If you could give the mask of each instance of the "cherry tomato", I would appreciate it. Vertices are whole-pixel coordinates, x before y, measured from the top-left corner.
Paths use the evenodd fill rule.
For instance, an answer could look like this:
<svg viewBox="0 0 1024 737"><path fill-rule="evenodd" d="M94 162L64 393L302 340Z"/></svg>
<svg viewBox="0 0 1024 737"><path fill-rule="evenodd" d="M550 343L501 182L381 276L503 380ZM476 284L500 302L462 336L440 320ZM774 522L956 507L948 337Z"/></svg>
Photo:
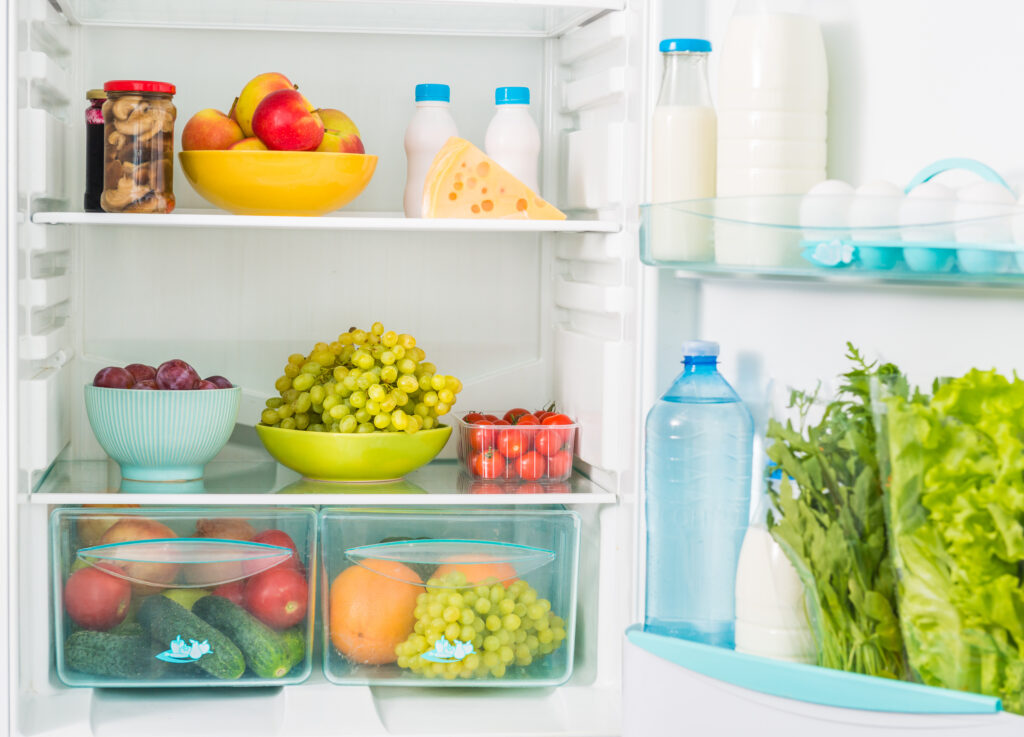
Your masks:
<svg viewBox="0 0 1024 737"><path fill-rule="evenodd" d="M513 424L515 424L518 417L529 414L529 410L521 408L514 408L504 414L503 418Z"/></svg>
<svg viewBox="0 0 1024 737"><path fill-rule="evenodd" d="M545 418L544 419L541 424L548 425L570 425L574 422L565 414L558 413L556 414L552 414Z"/></svg>
<svg viewBox="0 0 1024 737"><path fill-rule="evenodd" d="M517 464L514 459L508 461L505 469L501 477L502 480L513 480L518 479L518 473Z"/></svg>
<svg viewBox="0 0 1024 737"><path fill-rule="evenodd" d="M535 416L531 414L526 414L518 417L514 424L519 425L537 425L541 424L539 419Z"/></svg>
<svg viewBox="0 0 1024 737"><path fill-rule="evenodd" d="M509 426L513 424L510 421L502 419L497 419L493 421L492 420L492 424L497 425Z"/></svg>
<svg viewBox="0 0 1024 737"><path fill-rule="evenodd" d="M473 456L470 462L470 468L472 472L476 477L486 479L494 479L499 477L505 472L506 460L499 452L491 448Z"/></svg>
<svg viewBox="0 0 1024 737"><path fill-rule="evenodd" d="M464 423L471 424L476 424L481 420L485 419L485 415L475 411L471 411L465 415L462 419Z"/></svg>
<svg viewBox="0 0 1024 737"><path fill-rule="evenodd" d="M547 460L547 473L553 479L564 479L570 474L572 466L572 455L567 451L560 451L550 456Z"/></svg>
<svg viewBox="0 0 1024 737"><path fill-rule="evenodd" d="M527 438L525 433L515 430L501 430L498 436L497 448L504 457L508 459L513 459L522 455L529 447Z"/></svg>
<svg viewBox="0 0 1024 737"><path fill-rule="evenodd" d="M484 419L494 422L499 420L502 419L495 415L491 414L484 414Z"/></svg>
<svg viewBox="0 0 1024 737"><path fill-rule="evenodd" d="M546 411L540 410L542 411L537 411L533 413L539 420L543 421L547 417L556 413Z"/></svg>
<svg viewBox="0 0 1024 737"><path fill-rule="evenodd" d="M545 473L547 464L544 457L538 453L530 451L521 456L516 462L518 471L521 478L525 480L532 481L541 478Z"/></svg>
<svg viewBox="0 0 1024 737"><path fill-rule="evenodd" d="M495 424L487 420L478 420L474 427L469 430L469 438L470 446L476 451L484 451L495 447L497 432L486 427Z"/></svg>
<svg viewBox="0 0 1024 737"><path fill-rule="evenodd" d="M537 452L548 457L553 456L559 452L567 441L564 430L543 429L534 433L534 446Z"/></svg>

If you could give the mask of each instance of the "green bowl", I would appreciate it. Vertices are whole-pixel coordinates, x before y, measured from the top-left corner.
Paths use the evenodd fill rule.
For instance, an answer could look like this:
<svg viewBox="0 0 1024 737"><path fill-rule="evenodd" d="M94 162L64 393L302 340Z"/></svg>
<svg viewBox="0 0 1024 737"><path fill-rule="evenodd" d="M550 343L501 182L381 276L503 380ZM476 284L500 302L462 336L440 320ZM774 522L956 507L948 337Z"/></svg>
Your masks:
<svg viewBox="0 0 1024 737"><path fill-rule="evenodd" d="M120 465L123 479L135 481L180 482L201 479L206 464L216 456L228 441L234 429L241 397L241 388L209 390L141 390L108 388L85 385L86 412L96 439L107 454Z"/></svg>
<svg viewBox="0 0 1024 737"><path fill-rule="evenodd" d="M387 432L363 433L332 433L292 430L257 424L256 430L261 440L272 457L283 465L313 480L349 482L386 481L398 479L428 463L443 449L451 434L451 426L444 426L411 434Z"/></svg>

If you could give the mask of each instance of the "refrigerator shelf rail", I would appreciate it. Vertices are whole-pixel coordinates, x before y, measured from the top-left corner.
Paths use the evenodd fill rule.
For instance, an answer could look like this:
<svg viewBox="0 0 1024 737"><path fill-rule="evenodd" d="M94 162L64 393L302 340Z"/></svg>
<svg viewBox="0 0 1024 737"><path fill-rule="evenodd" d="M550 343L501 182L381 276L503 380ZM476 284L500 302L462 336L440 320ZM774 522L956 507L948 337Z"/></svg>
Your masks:
<svg viewBox="0 0 1024 737"><path fill-rule="evenodd" d="M429 219L405 218L399 213L379 213L331 215L321 217L233 215L219 211L177 211L171 214L124 214L73 212L36 212L32 217L33 224L48 225L208 228L249 228L272 229L376 231L502 233L529 233L552 232L585 233L616 233L622 230L621 222L597 220L566 220L562 221L514 220Z"/></svg>
<svg viewBox="0 0 1024 737"><path fill-rule="evenodd" d="M778 195L772 196L715 198L642 206L641 260L648 265L676 270L680 276L709 275L836 281L957 284L984 285L1024 285L1024 208L984 204L993 214L969 218L950 217L939 220L917 221L900 210L902 199L879 197L864 202L845 195ZM859 225L851 221L855 213L881 224Z"/></svg>
<svg viewBox="0 0 1024 737"><path fill-rule="evenodd" d="M56 0L62 12L72 24L91 26L290 31L537 37L555 37L572 28L582 25L608 10L622 10L623 0L330 0L256 0L245 3L212 3L207 0L183 0L173 3L141 3L134 0Z"/></svg>
<svg viewBox="0 0 1024 737"><path fill-rule="evenodd" d="M341 483L310 481L272 461L214 461L207 465L204 479L199 481L162 483L121 480L117 465L109 461L79 461L57 461L34 493L23 495L22 500L32 504L65 505L94 504L186 505L331 505L388 507L459 506L479 507L502 506L595 505L616 503L617 496L576 471L566 482L518 482L479 481L468 478L453 459L435 461L397 481L377 483Z"/></svg>

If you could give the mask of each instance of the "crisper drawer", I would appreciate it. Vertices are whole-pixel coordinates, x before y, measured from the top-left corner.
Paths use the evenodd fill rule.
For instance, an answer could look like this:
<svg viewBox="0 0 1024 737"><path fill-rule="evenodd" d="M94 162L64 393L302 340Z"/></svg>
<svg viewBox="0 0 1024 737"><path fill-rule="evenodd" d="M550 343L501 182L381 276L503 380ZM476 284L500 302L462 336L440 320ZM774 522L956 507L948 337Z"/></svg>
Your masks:
<svg viewBox="0 0 1024 737"><path fill-rule="evenodd" d="M408 686L554 686L565 682L572 674L580 520L577 513L563 510L501 511L431 510L427 511L369 510L334 508L321 511L321 541L325 580L323 590L324 674L333 683Z"/></svg>
<svg viewBox="0 0 1024 737"><path fill-rule="evenodd" d="M1022 734L1023 719L1000 710L1000 699L749 655L726 649L645 632L635 625L624 636L623 687L624 737L673 737L687 735L785 735L789 737L915 737L919 735L942 735L946 737L998 737Z"/></svg>
<svg viewBox="0 0 1024 737"><path fill-rule="evenodd" d="M308 572L316 570L316 510L297 507L234 507L159 508L88 507L55 509L51 517L56 666L60 679L69 686L97 687L282 685L302 682L310 675L315 593Z"/></svg>

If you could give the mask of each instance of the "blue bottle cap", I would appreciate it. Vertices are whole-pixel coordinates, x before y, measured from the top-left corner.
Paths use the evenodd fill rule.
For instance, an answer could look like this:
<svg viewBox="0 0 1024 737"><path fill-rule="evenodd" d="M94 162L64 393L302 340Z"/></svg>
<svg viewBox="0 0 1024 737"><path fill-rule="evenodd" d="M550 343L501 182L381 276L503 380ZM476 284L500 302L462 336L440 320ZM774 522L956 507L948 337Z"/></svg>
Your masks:
<svg viewBox="0 0 1024 737"><path fill-rule="evenodd" d="M671 38L662 40L659 45L659 50L661 53L676 52L685 52L708 53L712 50L711 43L705 39L687 38Z"/></svg>
<svg viewBox="0 0 1024 737"><path fill-rule="evenodd" d="M497 87L495 93L495 105L510 104L529 104L530 100L530 93L528 87L520 87L509 86L505 87Z"/></svg>
<svg viewBox="0 0 1024 737"><path fill-rule="evenodd" d="M706 341L686 341L682 347L684 357L718 357L720 348L718 342Z"/></svg>
<svg viewBox="0 0 1024 737"><path fill-rule="evenodd" d="M415 102L427 101L450 102L450 87L446 84L417 84L415 88Z"/></svg>

